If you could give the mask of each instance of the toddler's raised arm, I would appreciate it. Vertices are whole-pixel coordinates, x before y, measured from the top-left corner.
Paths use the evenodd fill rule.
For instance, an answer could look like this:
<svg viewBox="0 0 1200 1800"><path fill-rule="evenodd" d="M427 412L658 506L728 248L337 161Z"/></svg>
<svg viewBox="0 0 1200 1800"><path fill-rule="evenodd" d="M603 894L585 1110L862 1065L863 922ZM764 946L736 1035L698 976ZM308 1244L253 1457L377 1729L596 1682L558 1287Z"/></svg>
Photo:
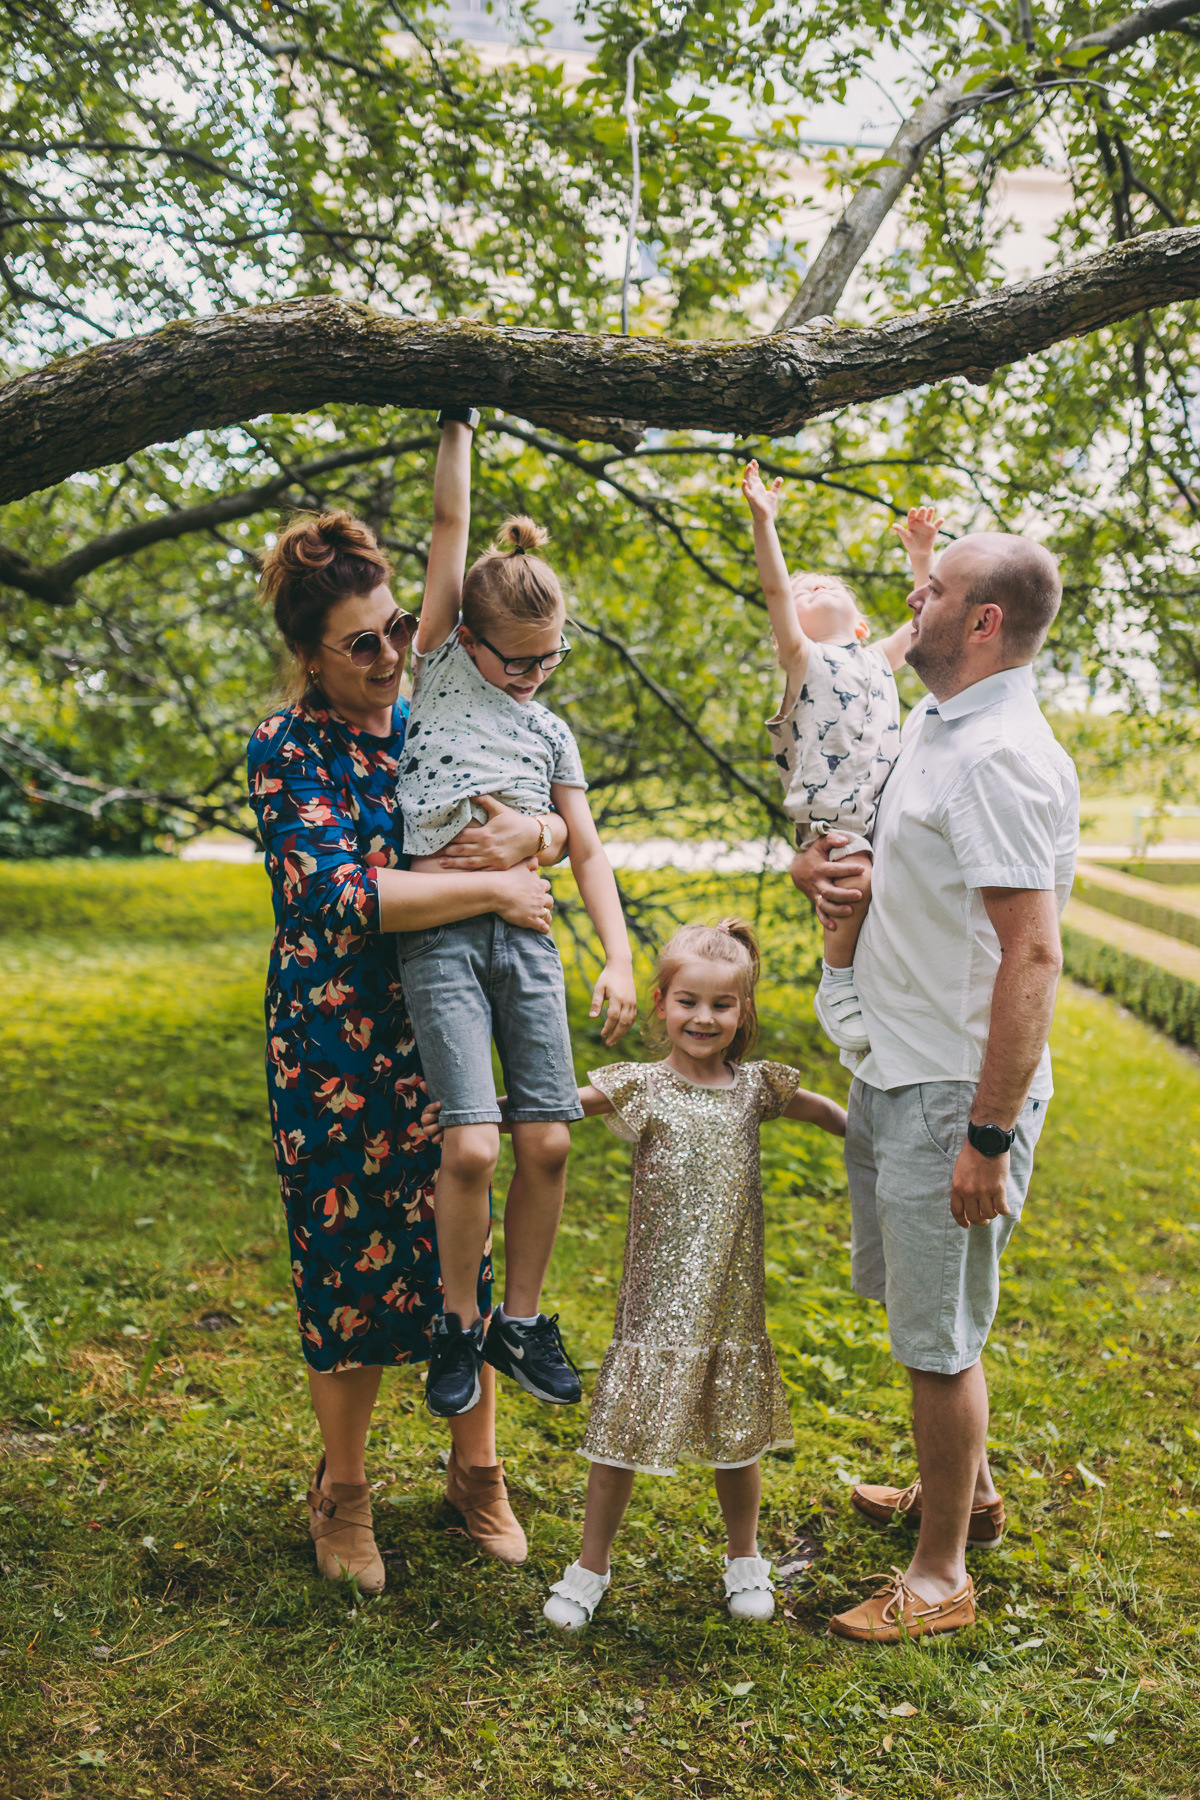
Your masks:
<svg viewBox="0 0 1200 1800"><path fill-rule="evenodd" d="M911 507L905 522L893 524L892 528L902 540L909 555L914 590L928 583L937 535L944 521L936 515L937 509L932 506ZM911 619L878 645L893 672L904 662L912 637Z"/></svg>
<svg viewBox="0 0 1200 1800"><path fill-rule="evenodd" d="M782 478L777 477L769 489L764 484L756 461L750 461L743 474L742 489L752 516L756 562L776 643L778 660L789 679L789 686L798 685L803 678L808 659L810 644L798 621L791 581L774 523L782 490Z"/></svg>

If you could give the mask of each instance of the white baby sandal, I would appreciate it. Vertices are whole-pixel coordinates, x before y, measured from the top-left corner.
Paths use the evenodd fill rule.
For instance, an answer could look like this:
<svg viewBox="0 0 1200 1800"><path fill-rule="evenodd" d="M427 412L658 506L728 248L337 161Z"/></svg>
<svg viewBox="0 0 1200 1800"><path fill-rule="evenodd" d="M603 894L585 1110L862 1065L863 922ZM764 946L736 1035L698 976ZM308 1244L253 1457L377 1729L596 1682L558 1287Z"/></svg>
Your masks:
<svg viewBox="0 0 1200 1800"><path fill-rule="evenodd" d="M567 1567L562 1579L553 1585L542 1612L551 1623L564 1630L578 1630L587 1625L610 1583L610 1574L600 1575L584 1568L576 1561Z"/></svg>
<svg viewBox="0 0 1200 1800"><path fill-rule="evenodd" d="M746 1556L727 1560L724 1580L729 1613L736 1620L767 1621L774 1615L774 1585L770 1579L771 1562L759 1556Z"/></svg>

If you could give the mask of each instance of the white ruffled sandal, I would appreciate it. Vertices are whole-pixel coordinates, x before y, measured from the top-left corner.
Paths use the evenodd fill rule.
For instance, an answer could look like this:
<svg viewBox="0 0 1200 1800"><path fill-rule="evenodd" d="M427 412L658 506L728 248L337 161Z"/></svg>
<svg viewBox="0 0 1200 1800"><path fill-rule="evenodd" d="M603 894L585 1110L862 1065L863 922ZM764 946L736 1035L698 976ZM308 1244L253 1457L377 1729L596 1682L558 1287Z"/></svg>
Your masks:
<svg viewBox="0 0 1200 1800"><path fill-rule="evenodd" d="M565 1630L579 1630L589 1623L610 1582L611 1574L600 1575L584 1568L576 1561L567 1567L562 1579L553 1585L543 1609L544 1616L553 1624Z"/></svg>
<svg viewBox="0 0 1200 1800"><path fill-rule="evenodd" d="M734 1619L765 1621L771 1619L774 1613L774 1585L770 1578L771 1563L757 1555L727 1559L724 1580L729 1613Z"/></svg>

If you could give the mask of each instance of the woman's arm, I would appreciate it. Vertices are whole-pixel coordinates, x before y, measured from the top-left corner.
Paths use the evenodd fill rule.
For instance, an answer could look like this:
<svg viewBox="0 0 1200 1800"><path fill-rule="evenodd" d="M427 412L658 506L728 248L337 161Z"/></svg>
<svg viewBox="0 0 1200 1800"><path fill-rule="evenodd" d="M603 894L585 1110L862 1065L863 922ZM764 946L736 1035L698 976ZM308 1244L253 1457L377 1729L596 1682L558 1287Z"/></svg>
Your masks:
<svg viewBox="0 0 1200 1800"><path fill-rule="evenodd" d="M452 419L443 425L434 478L433 522L425 588L415 646L418 653L425 656L440 646L455 628L460 612L470 525L470 463L473 435L471 427Z"/></svg>
<svg viewBox="0 0 1200 1800"><path fill-rule="evenodd" d="M582 788L552 782L551 792L555 807L567 823L570 864L584 904L604 948L606 963L593 991L589 1017L597 1018L606 1001L608 1010L601 1036L606 1045L613 1046L634 1022L638 1007L632 968L632 955L617 887Z"/></svg>
<svg viewBox="0 0 1200 1800"><path fill-rule="evenodd" d="M790 1099L781 1116L800 1121L813 1124L835 1136L845 1138L847 1115L845 1110L836 1102L828 1097L805 1090L800 1090Z"/></svg>
<svg viewBox="0 0 1200 1800"><path fill-rule="evenodd" d="M532 860L509 869L476 873L450 872L444 874L378 869L379 929L388 932L418 930L494 913L513 925L550 933L553 904L550 886Z"/></svg>
<svg viewBox="0 0 1200 1800"><path fill-rule="evenodd" d="M560 861L567 848L568 832L565 820L557 812L549 812L535 817L506 806L493 796L485 794L471 797L488 813L487 822L466 827L438 854L441 868L463 871L508 868L533 856L544 866ZM547 825L550 842L546 850L539 851L543 819Z"/></svg>

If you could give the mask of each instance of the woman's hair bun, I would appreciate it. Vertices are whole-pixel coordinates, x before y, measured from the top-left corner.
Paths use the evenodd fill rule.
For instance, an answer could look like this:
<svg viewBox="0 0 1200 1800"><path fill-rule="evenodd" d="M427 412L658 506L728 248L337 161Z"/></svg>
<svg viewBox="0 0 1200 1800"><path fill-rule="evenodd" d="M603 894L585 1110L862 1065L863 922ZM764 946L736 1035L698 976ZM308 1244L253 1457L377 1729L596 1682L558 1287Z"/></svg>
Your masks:
<svg viewBox="0 0 1200 1800"><path fill-rule="evenodd" d="M377 543L367 527L343 509L317 515L305 515L293 521L279 537L267 560L283 574L294 577L304 577L328 568L339 554L374 559L378 557Z"/></svg>
<svg viewBox="0 0 1200 1800"><path fill-rule="evenodd" d="M390 565L368 525L344 510L297 516L260 559L260 599L271 608L280 634L302 668L308 656L321 642L329 609L345 598L367 595L390 579ZM302 693L308 681L304 677L295 690Z"/></svg>
<svg viewBox="0 0 1200 1800"><path fill-rule="evenodd" d="M515 515L505 519L493 543L494 550L503 554L529 553L536 552L548 541L549 533L526 515Z"/></svg>

